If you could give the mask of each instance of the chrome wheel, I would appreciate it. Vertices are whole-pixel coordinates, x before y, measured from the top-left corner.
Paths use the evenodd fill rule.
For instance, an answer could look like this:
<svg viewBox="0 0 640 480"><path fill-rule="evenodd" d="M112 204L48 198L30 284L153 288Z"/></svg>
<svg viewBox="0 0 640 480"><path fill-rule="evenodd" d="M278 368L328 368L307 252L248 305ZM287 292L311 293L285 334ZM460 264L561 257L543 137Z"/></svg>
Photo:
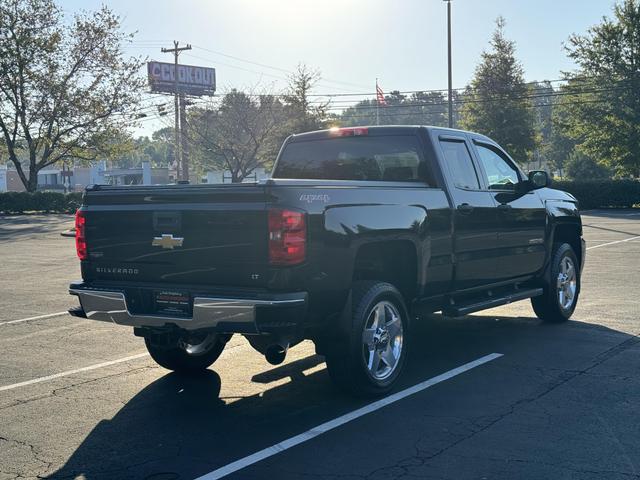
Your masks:
<svg viewBox="0 0 640 480"><path fill-rule="evenodd" d="M376 380L383 380L389 377L395 370L401 357L403 345L403 329L402 320L397 308L390 301L381 301L375 305L366 321L362 336L363 350L363 359L370 375Z"/></svg>
<svg viewBox="0 0 640 480"><path fill-rule="evenodd" d="M577 274L575 266L571 258L565 256L561 261L559 267L559 271L557 279L557 294L560 307L565 310L568 310L572 307L575 300L577 287Z"/></svg>
<svg viewBox="0 0 640 480"><path fill-rule="evenodd" d="M215 345L218 340L218 335L214 333L208 333L186 338L179 341L179 347L184 350L187 354L195 356L202 355L206 353Z"/></svg>

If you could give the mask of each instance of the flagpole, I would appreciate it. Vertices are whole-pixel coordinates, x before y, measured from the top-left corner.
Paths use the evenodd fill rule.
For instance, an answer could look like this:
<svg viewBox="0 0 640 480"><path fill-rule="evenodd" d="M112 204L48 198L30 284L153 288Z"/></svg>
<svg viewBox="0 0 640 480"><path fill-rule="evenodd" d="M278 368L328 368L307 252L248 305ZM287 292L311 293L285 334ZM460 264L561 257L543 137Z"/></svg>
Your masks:
<svg viewBox="0 0 640 480"><path fill-rule="evenodd" d="M378 78L376 78L376 125L379 125L379 108L378 89Z"/></svg>

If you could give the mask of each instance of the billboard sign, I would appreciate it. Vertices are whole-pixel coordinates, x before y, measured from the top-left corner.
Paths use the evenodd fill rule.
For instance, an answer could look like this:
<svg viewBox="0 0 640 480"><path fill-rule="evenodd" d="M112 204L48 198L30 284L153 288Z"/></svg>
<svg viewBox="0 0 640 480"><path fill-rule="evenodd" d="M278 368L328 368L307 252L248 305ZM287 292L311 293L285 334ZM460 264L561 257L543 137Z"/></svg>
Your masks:
<svg viewBox="0 0 640 480"><path fill-rule="evenodd" d="M184 65L178 65L178 93L197 96L212 95L215 93L216 82L215 69L213 68ZM153 61L148 63L148 76L150 87L153 92L164 93L175 93L175 65L172 63L158 62Z"/></svg>

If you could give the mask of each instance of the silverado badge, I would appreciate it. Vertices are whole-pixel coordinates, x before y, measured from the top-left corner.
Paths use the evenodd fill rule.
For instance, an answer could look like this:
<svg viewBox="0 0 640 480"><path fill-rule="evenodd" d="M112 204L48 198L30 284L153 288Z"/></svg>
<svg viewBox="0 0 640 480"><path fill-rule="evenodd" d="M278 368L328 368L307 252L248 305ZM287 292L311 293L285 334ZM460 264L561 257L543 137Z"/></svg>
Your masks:
<svg viewBox="0 0 640 480"><path fill-rule="evenodd" d="M154 237L152 242L152 246L159 246L165 249L173 249L176 247L181 247L183 244L184 238L180 237L176 237L174 238L172 234L162 234L161 237Z"/></svg>

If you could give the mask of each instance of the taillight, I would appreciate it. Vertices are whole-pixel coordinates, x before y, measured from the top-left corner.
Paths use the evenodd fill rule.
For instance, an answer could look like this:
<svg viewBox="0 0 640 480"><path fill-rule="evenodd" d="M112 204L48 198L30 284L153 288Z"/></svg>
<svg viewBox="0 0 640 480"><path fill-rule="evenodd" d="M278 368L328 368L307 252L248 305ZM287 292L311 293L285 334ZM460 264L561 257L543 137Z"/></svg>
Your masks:
<svg viewBox="0 0 640 480"><path fill-rule="evenodd" d="M282 209L270 209L268 215L269 237L269 260L272 265L292 265L304 262L306 255L306 222L305 213Z"/></svg>
<svg viewBox="0 0 640 480"><path fill-rule="evenodd" d="M86 239L86 213L81 210L77 210L75 220L75 229L76 249L79 260L87 260L88 258Z"/></svg>

